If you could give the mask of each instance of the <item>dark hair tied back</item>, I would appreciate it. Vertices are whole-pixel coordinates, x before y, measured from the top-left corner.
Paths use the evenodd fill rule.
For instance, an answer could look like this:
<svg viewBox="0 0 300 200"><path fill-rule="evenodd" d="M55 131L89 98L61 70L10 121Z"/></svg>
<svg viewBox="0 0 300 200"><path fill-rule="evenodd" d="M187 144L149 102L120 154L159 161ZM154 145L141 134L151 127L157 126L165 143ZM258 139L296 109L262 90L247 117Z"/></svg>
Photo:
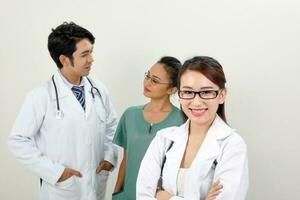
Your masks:
<svg viewBox="0 0 300 200"><path fill-rule="evenodd" d="M161 58L157 63L162 64L168 75L171 81L171 87L176 87L177 85L177 79L178 73L181 67L182 66L180 61L177 58L169 56L165 56Z"/></svg>

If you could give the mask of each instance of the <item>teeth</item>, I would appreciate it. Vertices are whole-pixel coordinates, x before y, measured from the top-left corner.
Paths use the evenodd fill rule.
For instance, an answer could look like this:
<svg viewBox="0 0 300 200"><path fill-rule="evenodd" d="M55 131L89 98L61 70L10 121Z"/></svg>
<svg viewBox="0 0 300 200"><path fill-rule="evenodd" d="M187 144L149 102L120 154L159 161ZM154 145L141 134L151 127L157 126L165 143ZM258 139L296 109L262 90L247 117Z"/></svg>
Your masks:
<svg viewBox="0 0 300 200"><path fill-rule="evenodd" d="M200 114L204 113L207 109L208 108L205 108L201 109L190 109L192 113L196 114Z"/></svg>

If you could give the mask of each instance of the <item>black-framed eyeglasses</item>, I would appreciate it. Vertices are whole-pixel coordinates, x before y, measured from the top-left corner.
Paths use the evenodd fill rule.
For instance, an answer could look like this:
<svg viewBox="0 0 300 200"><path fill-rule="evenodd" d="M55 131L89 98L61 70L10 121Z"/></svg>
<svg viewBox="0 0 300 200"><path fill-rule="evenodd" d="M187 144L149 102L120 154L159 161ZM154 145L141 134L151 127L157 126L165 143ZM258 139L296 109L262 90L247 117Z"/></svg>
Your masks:
<svg viewBox="0 0 300 200"><path fill-rule="evenodd" d="M195 92L197 91L183 90L179 90L178 93L179 98L189 100L196 98L195 97L197 93L201 99L206 99L204 100L210 99L214 99L219 95L222 90L223 89L218 89L220 90L206 90Z"/></svg>
<svg viewBox="0 0 300 200"><path fill-rule="evenodd" d="M154 85L157 84L168 84L168 85L172 83L166 83L162 82L158 79L154 77L151 77L149 74L149 72L146 72L144 75L145 80L150 80L150 83Z"/></svg>

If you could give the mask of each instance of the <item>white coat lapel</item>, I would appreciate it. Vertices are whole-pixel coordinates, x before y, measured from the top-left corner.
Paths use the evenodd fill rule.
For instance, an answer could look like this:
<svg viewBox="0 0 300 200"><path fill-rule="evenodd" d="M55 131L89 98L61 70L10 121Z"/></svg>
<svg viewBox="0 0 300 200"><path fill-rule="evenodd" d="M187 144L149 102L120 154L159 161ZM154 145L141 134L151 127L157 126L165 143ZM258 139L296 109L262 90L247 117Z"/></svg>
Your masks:
<svg viewBox="0 0 300 200"><path fill-rule="evenodd" d="M188 137L188 126L189 122L187 122L178 128L173 129L175 130L174 132L170 132L165 135L168 140L169 141L173 141L174 143L172 147L166 154L166 162L165 166L164 175L162 176L167 177L163 180L169 182L167 183L163 183L171 187L167 189L173 194L177 194L177 176L180 166L183 155L185 151L185 148ZM169 142L166 144L169 145ZM168 147L167 145L166 150Z"/></svg>
<svg viewBox="0 0 300 200"><path fill-rule="evenodd" d="M207 134L202 144L193 161L186 177L185 184L185 194L188 195L194 195L199 193L194 190L199 191L201 184L201 180L205 179L204 178L209 172L213 164L220 152L221 151L218 143L212 135L210 130ZM195 199L196 196L187 196L187 199ZM200 196L198 196L196 198L200 200Z"/></svg>
<svg viewBox="0 0 300 200"><path fill-rule="evenodd" d="M190 170L191 174L195 174L199 175L196 177L201 178L203 178L208 172L213 162L217 157L220 153L221 150L218 142L214 136L213 132L212 134L212 129L210 128L200 148L195 157L193 162L192 162Z"/></svg>
<svg viewBox="0 0 300 200"><path fill-rule="evenodd" d="M231 131L231 128L226 125L219 116L216 116L216 117L213 123L209 129L205 138L191 166L191 171L198 170L200 167L200 173L198 173L200 178L202 178L206 175L212 164L217 157L221 152L221 150L219 142L230 135ZM202 169L207 169L205 170Z"/></svg>
<svg viewBox="0 0 300 200"><path fill-rule="evenodd" d="M85 95L86 111L86 117L88 117L90 115L92 107L93 107L94 100L91 93L91 85L88 81L86 77L84 77L83 80L84 81Z"/></svg>
<svg viewBox="0 0 300 200"><path fill-rule="evenodd" d="M186 194L191 194L194 192L191 190L197 186L200 188L201 184L199 186L199 181L203 180L207 175L211 169L215 161L221 153L220 140L221 140L229 136L231 132L231 128L226 125L219 116L216 116L215 120L209 129L201 147L200 148L192 164L185 183L185 188L187 189Z"/></svg>
<svg viewBox="0 0 300 200"><path fill-rule="evenodd" d="M82 115L84 112L80 104L71 90L72 89L69 89L63 81L58 71L54 76L55 83L57 88L57 93L59 101L60 107L60 108L64 114L68 114L65 112L66 108L67 107L71 107L71 109L81 113ZM52 101L56 101L56 96L54 86L51 78L51 85L50 90L51 98L54 100Z"/></svg>
<svg viewBox="0 0 300 200"><path fill-rule="evenodd" d="M57 94L59 99L68 96L70 96L72 93L69 92L67 87L65 85L59 73L60 72L58 72L54 74L54 80L57 90ZM54 85L51 77L50 81L48 82L50 83L49 86L51 98L54 100L56 100L56 97Z"/></svg>
<svg viewBox="0 0 300 200"><path fill-rule="evenodd" d="M102 98L100 94L97 91L101 92L100 89L95 84L92 79L89 78L94 87L98 89L98 91L96 89L94 89L92 90L92 86L88 80L87 77L84 77L85 85L86 103L86 116L87 118L90 116L93 109L95 111L102 122L105 121L105 108L103 104L102 103ZM94 97L94 99L92 93L93 91Z"/></svg>

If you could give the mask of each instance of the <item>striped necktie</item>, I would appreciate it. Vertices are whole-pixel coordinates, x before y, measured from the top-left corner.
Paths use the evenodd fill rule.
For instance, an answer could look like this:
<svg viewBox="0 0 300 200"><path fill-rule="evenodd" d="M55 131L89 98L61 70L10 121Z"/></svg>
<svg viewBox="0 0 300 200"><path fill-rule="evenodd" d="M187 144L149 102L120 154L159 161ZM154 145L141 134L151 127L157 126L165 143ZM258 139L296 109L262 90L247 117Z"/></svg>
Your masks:
<svg viewBox="0 0 300 200"><path fill-rule="evenodd" d="M81 105L84 110L85 110L85 99L84 86L73 86L71 89L77 99Z"/></svg>

